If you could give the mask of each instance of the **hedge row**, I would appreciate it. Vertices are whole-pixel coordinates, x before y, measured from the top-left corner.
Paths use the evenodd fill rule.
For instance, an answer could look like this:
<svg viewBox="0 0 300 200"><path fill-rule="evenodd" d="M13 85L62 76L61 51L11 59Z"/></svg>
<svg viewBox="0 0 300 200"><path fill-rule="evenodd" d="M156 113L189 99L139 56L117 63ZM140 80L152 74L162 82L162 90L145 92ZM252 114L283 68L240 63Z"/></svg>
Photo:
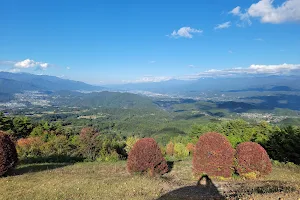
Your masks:
<svg viewBox="0 0 300 200"><path fill-rule="evenodd" d="M193 147L193 171L195 175L201 175L206 174L210 176L214 176L231 177L234 172L236 172L241 176L246 176L250 173L254 172L255 176L260 176L270 174L272 167L270 159L264 148L258 144L253 142L246 142L239 144L235 150L225 136L214 132L204 134L200 137L195 147ZM137 141L134 145L129 153L127 164L127 168L130 173L134 173L136 172L143 173L147 172L151 175L158 174L163 174L168 171L168 167L165 159L164 159L160 149L154 139L150 138L145 138ZM170 142L167 146L167 154L172 155L174 151L174 144Z"/></svg>

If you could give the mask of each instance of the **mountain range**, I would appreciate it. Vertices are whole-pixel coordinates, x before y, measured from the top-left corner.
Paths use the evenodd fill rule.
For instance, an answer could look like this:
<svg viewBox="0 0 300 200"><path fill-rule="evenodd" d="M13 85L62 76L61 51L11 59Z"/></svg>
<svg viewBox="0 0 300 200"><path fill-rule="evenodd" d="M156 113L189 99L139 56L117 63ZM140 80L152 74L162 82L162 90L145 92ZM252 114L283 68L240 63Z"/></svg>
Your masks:
<svg viewBox="0 0 300 200"><path fill-rule="evenodd" d="M49 91L55 91L68 90L73 91L77 90L94 91L101 91L106 90L111 91L146 91L155 93L192 96L194 94L198 94L202 92L234 92L257 91L259 92L264 91L296 91L300 90L300 84L296 84L300 82L300 76L286 76L282 75L264 76L225 77L216 77L202 78L195 80L171 80L159 82L134 83L115 85L96 86L77 81L69 80L47 75L37 75L26 73L18 73L0 72L0 94L11 94L21 92L28 90Z"/></svg>
<svg viewBox="0 0 300 200"><path fill-rule="evenodd" d="M28 90L49 91L72 90L86 90L90 91L103 90L103 87L90 85L82 82L64 79L53 76L43 75L37 75L26 73L18 73L0 72L0 93L4 93L9 94L21 92Z"/></svg>

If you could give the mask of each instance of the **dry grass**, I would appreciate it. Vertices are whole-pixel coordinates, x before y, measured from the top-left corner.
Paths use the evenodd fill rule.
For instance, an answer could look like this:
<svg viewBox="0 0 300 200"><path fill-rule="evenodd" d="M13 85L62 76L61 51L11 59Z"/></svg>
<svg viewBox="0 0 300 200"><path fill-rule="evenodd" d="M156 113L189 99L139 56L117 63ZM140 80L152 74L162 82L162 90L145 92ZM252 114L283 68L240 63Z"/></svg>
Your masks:
<svg viewBox="0 0 300 200"><path fill-rule="evenodd" d="M192 176L191 169L191 162L189 161L176 162L171 172L161 178L153 178L138 175L132 176L126 172L126 162L108 163L78 163L73 165L53 164L46 164L24 165L17 168L14 175L0 178L0 199L14 200L19 199L25 200L44 199L99 199L103 200L108 199L139 199L156 199L162 195L175 189L190 185L195 185L197 178ZM275 168L272 173L264 180L256 181L261 184L266 180L287 181L296 187L300 182L300 173L279 168ZM250 183L240 180L233 180L231 181L224 181L214 182L221 191L235 188L231 185L236 185L239 183L246 185L258 185L253 181ZM275 195L277 200L279 195L283 195L284 199L290 199L283 193L267 194L258 194L248 195L247 198L251 196L257 199L263 199ZM299 193L294 192L286 195L292 195L293 199L300 198Z"/></svg>

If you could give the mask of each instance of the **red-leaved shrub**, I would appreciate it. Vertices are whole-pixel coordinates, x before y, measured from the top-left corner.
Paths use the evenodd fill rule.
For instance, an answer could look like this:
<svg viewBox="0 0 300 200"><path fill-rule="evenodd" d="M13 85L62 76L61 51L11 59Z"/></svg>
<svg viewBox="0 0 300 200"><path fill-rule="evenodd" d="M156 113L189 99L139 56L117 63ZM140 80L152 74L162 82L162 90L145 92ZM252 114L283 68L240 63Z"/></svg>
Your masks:
<svg viewBox="0 0 300 200"><path fill-rule="evenodd" d="M5 132L0 131L0 176L1 176L7 172L8 170L12 168L16 165L18 160L17 153L14 142L11 140L9 136L4 133Z"/></svg>
<svg viewBox="0 0 300 200"><path fill-rule="evenodd" d="M258 175L266 175L272 172L272 165L269 157L267 153L264 148L260 145L254 142L245 142L240 144L239 144L236 149L236 155L237 163L236 167L237 171L241 176L244 174L250 173L251 172L258 172L257 176Z"/></svg>
<svg viewBox="0 0 300 200"><path fill-rule="evenodd" d="M145 138L138 140L134 145L129 153L127 163L127 169L129 173L139 172L143 173L146 172L150 173L151 176L158 174L162 175L168 171L168 167L166 161L163 157L160 149L158 145L154 139L150 138Z"/></svg>
<svg viewBox="0 0 300 200"><path fill-rule="evenodd" d="M100 147L99 140L98 138L100 134L97 131L90 127L87 127L82 129L79 136L80 140L80 148L83 156L90 160L95 160L97 155L98 154L100 149L98 148Z"/></svg>
<svg viewBox="0 0 300 200"><path fill-rule="evenodd" d="M218 133L210 132L212 133L207 133L201 136L200 137L195 147L193 154L193 170L196 175L206 174L210 176L216 176L229 177L232 175L234 167L234 157L235 151L232 147L230 143L226 138L226 137Z"/></svg>

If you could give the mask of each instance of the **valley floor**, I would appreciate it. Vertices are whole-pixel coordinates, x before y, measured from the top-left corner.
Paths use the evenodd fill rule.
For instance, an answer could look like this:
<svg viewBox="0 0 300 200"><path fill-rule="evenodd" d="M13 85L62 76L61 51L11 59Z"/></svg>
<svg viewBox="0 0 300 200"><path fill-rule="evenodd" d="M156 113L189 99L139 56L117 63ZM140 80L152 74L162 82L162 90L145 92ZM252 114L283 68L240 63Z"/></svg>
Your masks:
<svg viewBox="0 0 300 200"><path fill-rule="evenodd" d="M0 178L0 200L15 200L20 199L24 200L45 199L82 199L86 200L91 199L100 199L102 200L111 199L115 200L120 199L136 200L147 199L167 200L184 199L280 199L294 199L298 200L300 197L300 170L293 170L274 167L273 172L262 180L248 181L244 181L239 179L229 180L213 180L213 186L209 188L195 186L197 182L196 178L192 176L191 165L191 160L175 162L171 171L167 174L160 178L151 178L147 176L133 175L129 175L126 170L126 162L122 161L114 163L101 163L97 162L89 163L78 163L73 165L48 163L41 164L23 165L19 166L11 175Z"/></svg>

